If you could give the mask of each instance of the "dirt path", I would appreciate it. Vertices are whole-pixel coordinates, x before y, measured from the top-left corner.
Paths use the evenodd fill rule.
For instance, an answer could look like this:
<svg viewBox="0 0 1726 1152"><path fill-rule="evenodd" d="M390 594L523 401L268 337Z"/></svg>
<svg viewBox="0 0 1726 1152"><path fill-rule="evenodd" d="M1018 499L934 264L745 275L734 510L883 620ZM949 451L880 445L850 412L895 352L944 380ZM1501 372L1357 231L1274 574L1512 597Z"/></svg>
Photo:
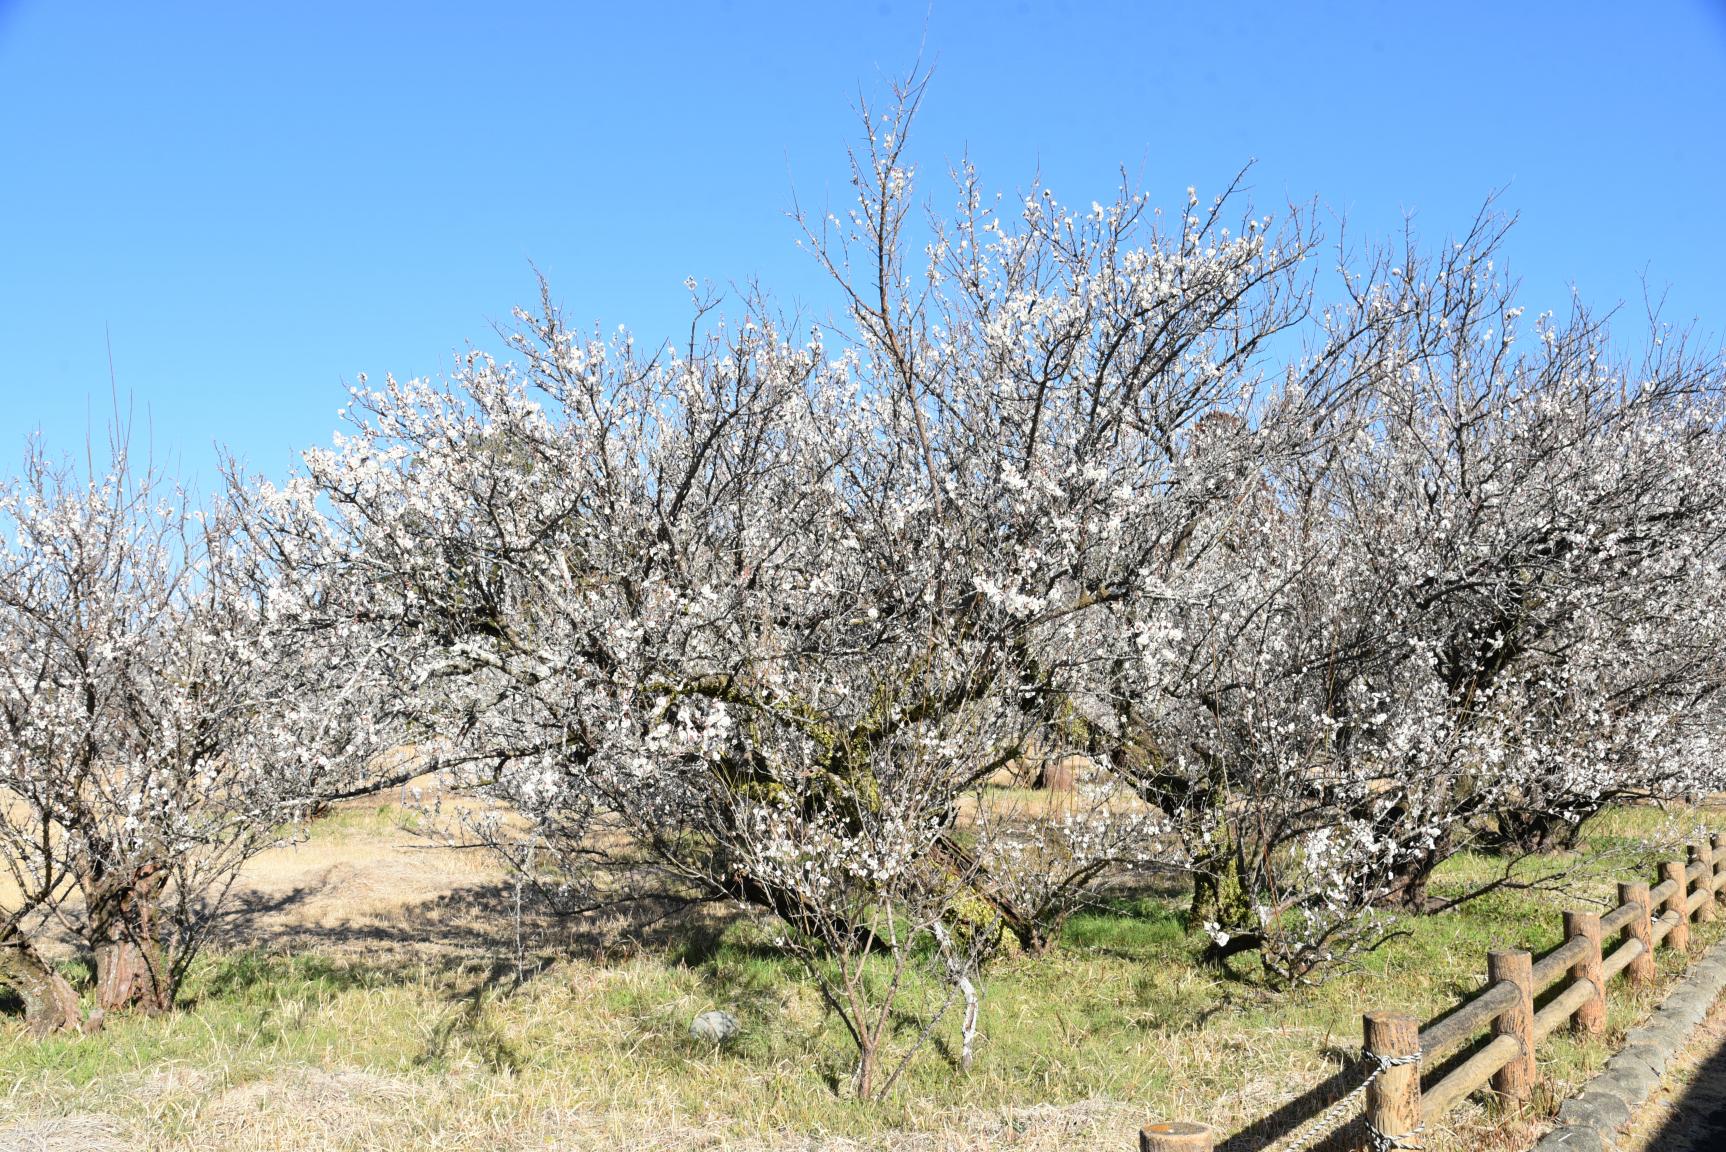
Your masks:
<svg viewBox="0 0 1726 1152"><path fill-rule="evenodd" d="M1669 1067L1663 1084L1635 1119L1621 1146L1624 1152L1718 1152L1726 1147L1726 997L1717 1003L1685 1049Z"/></svg>

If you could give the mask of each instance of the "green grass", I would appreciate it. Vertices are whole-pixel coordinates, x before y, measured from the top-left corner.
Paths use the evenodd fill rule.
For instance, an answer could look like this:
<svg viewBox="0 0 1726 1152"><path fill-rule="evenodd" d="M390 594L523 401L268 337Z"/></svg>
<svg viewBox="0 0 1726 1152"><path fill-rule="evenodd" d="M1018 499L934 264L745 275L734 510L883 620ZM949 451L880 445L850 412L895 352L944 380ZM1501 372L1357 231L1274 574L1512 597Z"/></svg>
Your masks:
<svg viewBox="0 0 1726 1152"><path fill-rule="evenodd" d="M1487 949L1522 946L1538 953L1561 943L1559 910L1588 895L1609 898L1614 879L1649 877L1677 829L1658 811L1634 810L1604 818L1581 852L1543 862L1571 892L1499 891L1446 915L1406 920L1404 934L1320 987L1278 992L1261 983L1244 957L1223 973L1197 962L1204 941L1187 930L1178 898L1143 896L1073 917L1048 956L1005 959L988 972L976 1063L967 1075L956 1068L956 1022L950 1018L888 1101L861 1104L840 1091L853 1057L843 1032L794 963L770 951L763 927L739 919L708 944L660 953L561 960L518 984L508 963L439 964L242 953L207 956L189 979L184 1010L162 1018L115 1018L101 1034L27 1042L15 1018L0 1051L0 1122L94 1114L113 1122L117 1145L163 1148L436 1148L666 1146L797 1144L806 1136L924 1147L1057 1146L1130 1147L1133 1127L1155 1117L1202 1118L1231 1132L1331 1073L1357 1044L1361 1011L1388 1007L1433 1017L1480 987ZM1471 1102L1430 1147L1478 1146L1487 1127L1521 1132L1606 1058L1612 1041L1657 999L1653 991L1630 992L1622 978L1612 985L1607 1039L1582 1042L1556 1033L1539 1053L1546 1085L1532 1107L1506 1117ZM711 1006L734 1011L745 1025L739 1040L718 1050L687 1037L688 1020ZM1465 855L1444 867L1434 894L1462 891L1493 875L1493 859ZM366 809L316 835L374 834L395 816ZM925 1007L938 988L918 979L907 993L907 1008ZM1699 947L1720 934L1698 926ZM1665 973L1680 964L1662 949Z"/></svg>
<svg viewBox="0 0 1726 1152"><path fill-rule="evenodd" d="M307 843L314 843L341 840L358 834L385 835L397 832L418 834L426 825L425 815L419 810L386 803L366 804L349 804L334 808L316 819L307 830Z"/></svg>

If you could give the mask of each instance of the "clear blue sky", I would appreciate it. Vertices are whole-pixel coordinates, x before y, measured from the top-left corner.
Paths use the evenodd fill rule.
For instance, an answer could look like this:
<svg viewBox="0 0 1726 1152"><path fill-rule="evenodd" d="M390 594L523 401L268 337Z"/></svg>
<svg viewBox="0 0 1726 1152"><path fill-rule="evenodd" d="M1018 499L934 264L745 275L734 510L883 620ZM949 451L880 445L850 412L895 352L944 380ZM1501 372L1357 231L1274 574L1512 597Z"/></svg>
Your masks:
<svg viewBox="0 0 1726 1152"><path fill-rule="evenodd" d="M946 161L968 149L989 184L1012 192L1038 171L1059 196L1079 204L1108 197L1123 164L1165 203L1218 185L1251 158L1255 199L1267 208L1316 196L1361 234L1393 232L1408 211L1432 243L1465 224L1490 190L1523 219L1508 250L1532 310L1565 306L1572 283L1588 301L1641 313L1641 275L1667 295L1666 318L1726 331L1726 4L1699 0L1652 3L1210 4L888 2L852 4L216 4L0 0L0 470L11 471L31 430L72 451L108 408L107 330L120 389L151 424L155 451L209 483L217 440L278 476L306 443L326 441L354 374L439 374L468 341L493 346L490 324L535 295L530 261L545 271L569 313L656 340L686 327L684 278L762 282L787 301L825 301L784 214L795 192L808 203L840 200L852 100L925 53L936 74L913 144L931 190Z"/></svg>

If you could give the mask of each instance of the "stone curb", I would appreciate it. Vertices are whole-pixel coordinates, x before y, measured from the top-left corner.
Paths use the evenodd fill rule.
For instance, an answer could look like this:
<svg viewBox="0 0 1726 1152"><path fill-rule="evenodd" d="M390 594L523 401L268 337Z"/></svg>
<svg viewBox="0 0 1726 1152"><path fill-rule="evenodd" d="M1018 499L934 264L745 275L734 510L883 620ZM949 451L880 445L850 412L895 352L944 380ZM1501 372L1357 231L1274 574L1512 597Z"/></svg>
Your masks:
<svg viewBox="0 0 1726 1152"><path fill-rule="evenodd" d="M1620 1129L1660 1085L1666 1065L1682 1049L1726 985L1726 940L1692 965L1644 1024L1628 1031L1624 1047L1609 1060L1604 1070L1577 1094L1564 1102L1558 1113L1556 1127L1535 1144L1533 1152L1616 1152Z"/></svg>

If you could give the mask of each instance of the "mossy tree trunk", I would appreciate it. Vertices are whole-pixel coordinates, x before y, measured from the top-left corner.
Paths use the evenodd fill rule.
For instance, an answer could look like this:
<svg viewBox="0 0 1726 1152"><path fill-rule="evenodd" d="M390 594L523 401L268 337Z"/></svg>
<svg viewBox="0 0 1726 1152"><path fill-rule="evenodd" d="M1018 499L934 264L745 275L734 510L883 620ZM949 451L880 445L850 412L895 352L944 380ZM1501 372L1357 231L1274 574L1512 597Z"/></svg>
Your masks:
<svg viewBox="0 0 1726 1152"><path fill-rule="evenodd" d="M1244 863L1242 842L1229 819L1225 802L1220 799L1214 805L1214 822L1206 850L1195 858L1193 865L1194 885L1189 924L1196 927L1214 925L1216 930L1205 954L1208 961L1219 962L1234 954L1258 947L1263 941L1263 931L1256 913L1254 895Z"/></svg>
<svg viewBox="0 0 1726 1152"><path fill-rule="evenodd" d="M48 965L27 939L15 934L0 940L0 983L12 987L24 1001L26 1022L30 1033L38 1038L76 1027L79 1022L79 999L68 982Z"/></svg>

